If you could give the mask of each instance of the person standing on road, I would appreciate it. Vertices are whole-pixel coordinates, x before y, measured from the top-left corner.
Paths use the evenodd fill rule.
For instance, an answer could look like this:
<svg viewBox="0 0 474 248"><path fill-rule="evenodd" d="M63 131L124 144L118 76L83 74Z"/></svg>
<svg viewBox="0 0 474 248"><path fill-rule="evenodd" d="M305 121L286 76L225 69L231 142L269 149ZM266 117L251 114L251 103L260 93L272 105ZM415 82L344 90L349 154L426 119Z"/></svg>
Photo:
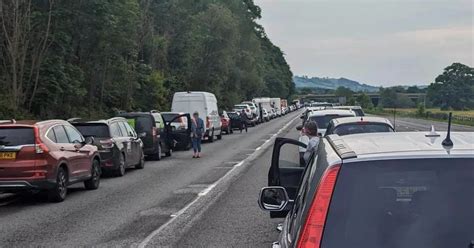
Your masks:
<svg viewBox="0 0 474 248"><path fill-rule="evenodd" d="M204 122L200 117L199 119L199 114L198 112L194 112L192 120L192 142L194 154L193 152L193 158L200 158L202 137L203 137L204 131Z"/></svg>
<svg viewBox="0 0 474 248"><path fill-rule="evenodd" d="M318 128L317 123L313 121L310 121L305 124L304 129L304 134L308 137L308 141L305 153L303 154L304 164L305 167L308 162L312 154L316 151L320 141L320 137L318 135Z"/></svg>
<svg viewBox="0 0 474 248"><path fill-rule="evenodd" d="M245 128L246 134L248 131L247 123L248 121L248 117L245 112L245 110L244 108L241 112L241 125L240 132L241 134L244 126Z"/></svg>

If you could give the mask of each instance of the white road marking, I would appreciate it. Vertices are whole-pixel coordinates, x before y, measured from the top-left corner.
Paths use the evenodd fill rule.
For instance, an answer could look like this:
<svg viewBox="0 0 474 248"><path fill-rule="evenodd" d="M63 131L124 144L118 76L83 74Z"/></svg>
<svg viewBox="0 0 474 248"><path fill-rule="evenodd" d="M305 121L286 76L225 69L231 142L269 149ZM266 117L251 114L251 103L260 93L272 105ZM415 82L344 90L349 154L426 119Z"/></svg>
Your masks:
<svg viewBox="0 0 474 248"><path fill-rule="evenodd" d="M138 246L138 248L144 248L150 243L152 239L156 236L165 228L192 206L203 196L208 194L212 189L222 181L226 179L234 170L243 165L248 158L246 158L238 163L223 176L213 184L209 186L198 194L196 198L191 202L183 208L174 214L170 215L171 219L162 225L157 229L147 236ZM274 137L278 135L290 125L294 120L299 119L299 114L293 119L286 124L276 133L272 136L273 137L269 139L264 143L268 143ZM257 150L255 149L251 149L256 151L249 155L253 155L256 152L262 148L258 147L261 148Z"/></svg>

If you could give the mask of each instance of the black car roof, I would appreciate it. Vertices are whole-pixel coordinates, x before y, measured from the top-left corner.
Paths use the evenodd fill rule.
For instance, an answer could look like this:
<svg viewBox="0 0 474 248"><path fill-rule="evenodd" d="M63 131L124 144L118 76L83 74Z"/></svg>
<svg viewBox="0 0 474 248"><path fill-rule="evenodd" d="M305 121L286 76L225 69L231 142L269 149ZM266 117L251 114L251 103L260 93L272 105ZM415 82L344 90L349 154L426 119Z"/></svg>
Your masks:
<svg viewBox="0 0 474 248"><path fill-rule="evenodd" d="M107 124L107 125L113 122L118 121L127 121L122 117L114 117L109 119L95 120L90 120L80 119L76 118L68 120L71 124Z"/></svg>

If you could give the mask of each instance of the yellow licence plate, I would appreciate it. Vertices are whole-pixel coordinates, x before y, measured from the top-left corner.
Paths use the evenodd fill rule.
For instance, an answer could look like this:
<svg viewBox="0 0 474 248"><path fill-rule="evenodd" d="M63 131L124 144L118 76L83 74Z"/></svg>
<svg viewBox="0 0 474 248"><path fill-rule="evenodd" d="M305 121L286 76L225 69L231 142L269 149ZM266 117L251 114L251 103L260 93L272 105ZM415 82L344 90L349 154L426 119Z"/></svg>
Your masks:
<svg viewBox="0 0 474 248"><path fill-rule="evenodd" d="M0 152L0 160L11 160L16 159L16 153L14 152Z"/></svg>

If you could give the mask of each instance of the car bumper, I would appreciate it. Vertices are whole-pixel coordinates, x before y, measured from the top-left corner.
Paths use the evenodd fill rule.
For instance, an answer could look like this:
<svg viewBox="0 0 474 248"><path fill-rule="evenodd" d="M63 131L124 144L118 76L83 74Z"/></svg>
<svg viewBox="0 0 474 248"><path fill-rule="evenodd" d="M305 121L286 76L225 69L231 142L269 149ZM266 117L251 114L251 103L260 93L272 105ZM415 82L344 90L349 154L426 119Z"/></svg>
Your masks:
<svg viewBox="0 0 474 248"><path fill-rule="evenodd" d="M54 188L56 184L54 181L44 180L33 181L19 180L12 180L10 181L0 181L0 191L5 192L14 192L30 190L45 190Z"/></svg>

